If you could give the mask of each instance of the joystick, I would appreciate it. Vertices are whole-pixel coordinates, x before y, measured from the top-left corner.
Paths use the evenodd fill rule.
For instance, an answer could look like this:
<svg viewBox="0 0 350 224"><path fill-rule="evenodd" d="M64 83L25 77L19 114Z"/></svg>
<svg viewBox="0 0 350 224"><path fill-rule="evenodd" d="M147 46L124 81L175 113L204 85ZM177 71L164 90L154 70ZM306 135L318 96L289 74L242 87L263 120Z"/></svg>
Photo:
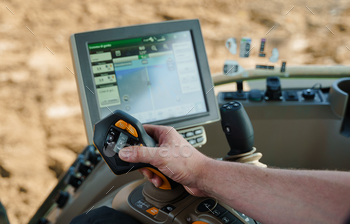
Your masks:
<svg viewBox="0 0 350 224"><path fill-rule="evenodd" d="M268 77L266 80L266 85L265 100L267 101L271 100L272 101L280 101L283 99L282 94L281 85L279 77L271 76L273 77Z"/></svg>
<svg viewBox="0 0 350 224"><path fill-rule="evenodd" d="M238 100L246 100L247 98L247 94L243 92L243 81L237 81L236 84L237 88L237 92L234 92L233 95L233 99Z"/></svg>
<svg viewBox="0 0 350 224"><path fill-rule="evenodd" d="M262 157L262 153L256 153L256 149L253 147L254 143L254 132L253 127L249 118L242 104L238 101L234 101L223 105L220 108L221 118L221 122L222 128L225 134L230 147L230 151L228 152L227 156L223 158L224 160L248 163L263 167L267 166L258 161Z"/></svg>
<svg viewBox="0 0 350 224"><path fill-rule="evenodd" d="M140 121L139 121L130 115L120 110L116 110L109 116L101 120L95 124L93 141L95 146L113 173L117 175L123 174L142 168L146 168L163 179L163 184L158 188L165 190L170 190L176 187L178 184L165 176L155 167L149 164L141 163L129 163L121 160L118 154L121 149L127 146L140 145L150 147L155 147L156 143L145 131Z"/></svg>
<svg viewBox="0 0 350 224"><path fill-rule="evenodd" d="M151 182L147 181L143 187L142 194L147 202L152 204L160 208L166 205L177 201L187 195L187 193L182 185L179 184L168 178L155 167L149 164L143 163L129 163L124 161L119 158L119 151L126 146L138 145L150 147L155 147L156 143L145 131L140 121L139 121L130 115L122 111L118 110L113 112L114 113L95 124L94 133L94 139L93 137L94 144L109 167L114 174L119 175L127 173L140 168L146 168L163 179L163 184L157 189Z"/></svg>
<svg viewBox="0 0 350 224"><path fill-rule="evenodd" d="M316 92L315 90L311 89L306 89L302 91L302 96L303 96L305 100L313 100L315 98Z"/></svg>
<svg viewBox="0 0 350 224"><path fill-rule="evenodd" d="M235 155L245 153L251 151L254 143L254 131L250 120L241 103L237 101L234 101L229 103L222 105L220 109L222 121L221 122L223 130L224 131L228 142L230 146L230 151L227 155Z"/></svg>

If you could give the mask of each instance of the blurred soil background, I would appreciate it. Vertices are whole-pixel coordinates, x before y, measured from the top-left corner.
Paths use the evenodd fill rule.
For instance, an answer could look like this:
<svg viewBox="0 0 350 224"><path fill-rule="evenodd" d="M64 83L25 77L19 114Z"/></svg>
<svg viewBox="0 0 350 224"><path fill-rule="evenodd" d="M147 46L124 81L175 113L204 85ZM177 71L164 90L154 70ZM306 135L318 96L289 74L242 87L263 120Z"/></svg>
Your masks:
<svg viewBox="0 0 350 224"><path fill-rule="evenodd" d="M223 44L230 37L241 38L246 36L253 38L251 58L238 60L245 67L253 67L259 60L268 65L267 58L257 58L261 38L267 38L266 51L268 58L273 47L278 47L280 51L280 59L277 66L284 60L290 65L317 64L350 64L350 42L350 1L342 0L293 1L271 0L267 1L257 0L246 1L240 0L184 0L168 1L162 0L84 1L48 0L25 1L17 0L1 0L0 5L0 199L5 206L12 224L27 223L32 216L56 184L59 177L70 165L87 143L76 86L75 77L67 68L74 72L68 40L71 34L85 31L169 20L197 18L200 20L212 74L222 72L223 62L228 59L239 59L230 54Z"/></svg>

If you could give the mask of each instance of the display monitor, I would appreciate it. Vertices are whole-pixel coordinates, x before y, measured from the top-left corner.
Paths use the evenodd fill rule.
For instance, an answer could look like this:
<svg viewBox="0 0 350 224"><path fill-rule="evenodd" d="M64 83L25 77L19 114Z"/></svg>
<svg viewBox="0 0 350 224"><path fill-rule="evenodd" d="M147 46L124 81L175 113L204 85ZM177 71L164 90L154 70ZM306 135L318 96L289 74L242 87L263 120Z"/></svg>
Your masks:
<svg viewBox="0 0 350 224"><path fill-rule="evenodd" d="M178 32L114 41L88 44L92 71L96 90L99 110L101 118L106 116L116 109L124 110L131 114L142 122L151 122L207 112L205 100L192 40L192 36L189 30Z"/></svg>
<svg viewBox="0 0 350 224"><path fill-rule="evenodd" d="M93 126L96 122L118 109L129 113L143 123L149 123L170 125L178 129L202 124L218 120L219 116L210 73L198 20L184 20L109 29L75 34L71 35L71 46L78 86L89 142L91 142Z"/></svg>

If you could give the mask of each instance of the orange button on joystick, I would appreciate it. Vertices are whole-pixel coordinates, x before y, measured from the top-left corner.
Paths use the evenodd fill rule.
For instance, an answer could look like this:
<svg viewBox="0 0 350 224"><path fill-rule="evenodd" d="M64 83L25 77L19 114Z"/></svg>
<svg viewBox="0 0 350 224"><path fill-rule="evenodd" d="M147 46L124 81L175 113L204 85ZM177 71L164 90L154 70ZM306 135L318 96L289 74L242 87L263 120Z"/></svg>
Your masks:
<svg viewBox="0 0 350 224"><path fill-rule="evenodd" d="M138 134L136 130L132 125L128 124L126 128L129 133L135 137L138 137Z"/></svg>
<svg viewBox="0 0 350 224"><path fill-rule="evenodd" d="M200 221L196 221L191 224L209 224L206 222Z"/></svg>
<svg viewBox="0 0 350 224"><path fill-rule="evenodd" d="M115 123L115 126L121 129L126 129L127 125L128 125L127 122L123 121L124 120L119 120L119 121Z"/></svg>

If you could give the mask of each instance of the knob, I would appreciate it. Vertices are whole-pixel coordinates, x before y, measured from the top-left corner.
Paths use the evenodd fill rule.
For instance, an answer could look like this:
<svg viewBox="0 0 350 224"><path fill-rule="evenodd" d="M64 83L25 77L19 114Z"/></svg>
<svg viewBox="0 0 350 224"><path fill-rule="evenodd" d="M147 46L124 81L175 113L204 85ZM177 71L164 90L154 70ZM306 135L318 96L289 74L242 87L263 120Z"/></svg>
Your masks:
<svg viewBox="0 0 350 224"><path fill-rule="evenodd" d="M305 100L313 100L315 98L315 94L316 94L315 90L311 89L306 89L302 91L302 96L303 96Z"/></svg>
<svg viewBox="0 0 350 224"><path fill-rule="evenodd" d="M37 223L38 224L50 224L50 223L47 219L43 218L40 218Z"/></svg>
<svg viewBox="0 0 350 224"><path fill-rule="evenodd" d="M266 80L267 87L266 88L265 96L265 100L282 100L283 98L282 96L281 85L279 77L268 77Z"/></svg>
<svg viewBox="0 0 350 224"><path fill-rule="evenodd" d="M67 201L68 201L69 197L69 193L61 190L56 194L54 201L57 203L58 208L63 208Z"/></svg>
<svg viewBox="0 0 350 224"><path fill-rule="evenodd" d="M93 165L95 165L102 159L98 151L93 145L88 145L90 146L87 146L84 159L87 161L91 161L89 162Z"/></svg>
<svg viewBox="0 0 350 224"><path fill-rule="evenodd" d="M75 169L75 167L71 167L68 172L68 174L65 180L65 183L68 184L69 184L75 188L78 188L82 183L84 179L84 178L81 173L78 173L74 171Z"/></svg>
<svg viewBox="0 0 350 224"><path fill-rule="evenodd" d="M89 160L85 160L81 157L83 157L83 155L80 155L77 160L75 167L75 172L80 173L85 176L86 176L91 173L91 172L94 167Z"/></svg>
<svg viewBox="0 0 350 224"><path fill-rule="evenodd" d="M250 91L249 94L249 100L252 101L262 101L263 96L260 90L254 89Z"/></svg>
<svg viewBox="0 0 350 224"><path fill-rule="evenodd" d="M230 147L230 151L227 155L236 155L244 153L251 151L254 143L254 131L250 120L242 104L238 101L234 101L229 103L225 104L220 107L221 118L221 122L222 128L225 133L228 142Z"/></svg>

